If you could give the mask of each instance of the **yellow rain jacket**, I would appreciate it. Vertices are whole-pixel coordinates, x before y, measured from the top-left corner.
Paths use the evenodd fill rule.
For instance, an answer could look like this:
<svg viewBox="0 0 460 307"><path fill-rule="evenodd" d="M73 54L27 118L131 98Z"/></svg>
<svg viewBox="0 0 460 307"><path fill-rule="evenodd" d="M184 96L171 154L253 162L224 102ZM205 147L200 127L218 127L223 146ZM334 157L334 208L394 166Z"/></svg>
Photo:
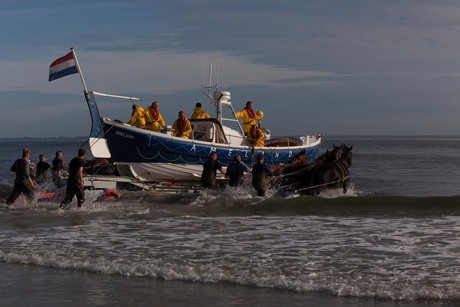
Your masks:
<svg viewBox="0 0 460 307"><path fill-rule="evenodd" d="M203 108L197 107L194 110L193 115L192 113L191 119L205 119L210 118L209 114L206 112L201 109Z"/></svg>
<svg viewBox="0 0 460 307"><path fill-rule="evenodd" d="M177 127L179 126L178 121L179 123L179 119L175 121L172 127L171 135L173 135L182 138L189 139L189 136L192 131L192 129L190 121L187 118L184 122L181 128Z"/></svg>
<svg viewBox="0 0 460 307"><path fill-rule="evenodd" d="M143 108L138 106L135 110L133 110L131 118L128 124L141 128L144 128L145 126L145 119L144 112L145 112Z"/></svg>
<svg viewBox="0 0 460 307"><path fill-rule="evenodd" d="M235 116L239 118L242 118L243 129L243 133L248 134L250 129L253 124L256 124L256 120L260 120L264 117L262 116L260 116L254 113L255 117L253 119L250 115L246 108L246 107L239 112L235 112Z"/></svg>
<svg viewBox="0 0 460 307"><path fill-rule="evenodd" d="M160 127L164 127L166 126L165 122L162 117L161 113L158 110L158 117L156 120L151 109L153 108L149 107L144 111L145 121L145 128L153 131L157 131L157 133L160 129Z"/></svg>
<svg viewBox="0 0 460 307"><path fill-rule="evenodd" d="M264 145L265 135L263 131L256 125L254 125L255 127L253 130L248 133L247 137L250 144L255 147L263 147Z"/></svg>

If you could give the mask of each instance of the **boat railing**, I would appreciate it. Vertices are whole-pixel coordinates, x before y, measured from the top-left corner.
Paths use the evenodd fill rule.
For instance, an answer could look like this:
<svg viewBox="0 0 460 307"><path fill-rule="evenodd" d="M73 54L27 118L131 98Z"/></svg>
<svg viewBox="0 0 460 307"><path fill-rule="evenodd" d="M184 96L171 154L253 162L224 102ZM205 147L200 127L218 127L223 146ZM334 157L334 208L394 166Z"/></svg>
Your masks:
<svg viewBox="0 0 460 307"><path fill-rule="evenodd" d="M319 138L320 137L319 135L313 136L308 135L304 136L301 136L300 138L302 141L304 145L310 145L312 143L316 142Z"/></svg>

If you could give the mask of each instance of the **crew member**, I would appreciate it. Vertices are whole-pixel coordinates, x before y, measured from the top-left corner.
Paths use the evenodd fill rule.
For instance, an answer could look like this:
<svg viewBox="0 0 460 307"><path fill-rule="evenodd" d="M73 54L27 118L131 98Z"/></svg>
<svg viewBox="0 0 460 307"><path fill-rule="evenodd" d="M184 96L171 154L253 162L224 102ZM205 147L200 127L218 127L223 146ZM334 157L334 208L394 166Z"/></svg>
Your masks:
<svg viewBox="0 0 460 307"><path fill-rule="evenodd" d="M253 111L253 104L251 101L247 101L246 106L239 112L234 113L235 117L242 118L243 130L243 131L246 136L249 132L250 128L253 124L256 124L256 120L260 120L263 118L263 114L261 111L258 115L257 113Z"/></svg>
<svg viewBox="0 0 460 307"><path fill-rule="evenodd" d="M132 112L130 122L129 120L128 124L131 125L141 128L144 128L145 126L145 112L143 108L135 104L133 104L132 107Z"/></svg>
<svg viewBox="0 0 460 307"><path fill-rule="evenodd" d="M176 136L182 138L188 139L190 134L192 131L191 123L190 122L187 118L185 114L185 112L181 111L178 114L178 119L173 123L171 134Z"/></svg>
<svg viewBox="0 0 460 307"><path fill-rule="evenodd" d="M249 132L247 136L249 142L252 146L257 147L263 147L264 145L264 141L265 135L263 131L261 130L257 124L253 124L251 127Z"/></svg>
<svg viewBox="0 0 460 307"><path fill-rule="evenodd" d="M206 111L202 110L202 106L200 102L196 103L196 106L193 113L191 117L191 119L206 119L210 118L209 114Z"/></svg>
<svg viewBox="0 0 460 307"><path fill-rule="evenodd" d="M155 101L144 112L145 120L145 128L156 132L160 131L160 127L166 127L166 125L159 110L159 102Z"/></svg>

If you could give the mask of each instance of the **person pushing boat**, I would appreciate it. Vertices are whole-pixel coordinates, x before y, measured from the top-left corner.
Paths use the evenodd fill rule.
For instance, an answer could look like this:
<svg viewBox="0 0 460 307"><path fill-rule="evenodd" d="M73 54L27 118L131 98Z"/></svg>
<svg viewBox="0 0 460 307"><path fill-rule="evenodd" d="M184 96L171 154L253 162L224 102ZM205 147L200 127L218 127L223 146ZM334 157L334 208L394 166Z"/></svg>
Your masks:
<svg viewBox="0 0 460 307"><path fill-rule="evenodd" d="M211 151L210 157L207 162L203 165L203 171L201 177L202 184L204 188L212 189L216 189L217 184L216 175L217 170L219 170L223 175L224 173L223 169L217 158L217 153L213 151L212 153Z"/></svg>
<svg viewBox="0 0 460 307"><path fill-rule="evenodd" d="M227 167L226 172L226 176L228 177L229 181L229 186L233 187L244 184L243 183L244 173L250 171L250 169L241 159L241 154L240 156L239 154L234 157L234 161Z"/></svg>
<svg viewBox="0 0 460 307"><path fill-rule="evenodd" d="M253 166L252 171L252 184L256 191L258 196L265 196L267 191L267 181L266 176L274 176L273 172L271 170L265 162L264 164L264 157L263 153L259 153L257 156L257 163Z"/></svg>

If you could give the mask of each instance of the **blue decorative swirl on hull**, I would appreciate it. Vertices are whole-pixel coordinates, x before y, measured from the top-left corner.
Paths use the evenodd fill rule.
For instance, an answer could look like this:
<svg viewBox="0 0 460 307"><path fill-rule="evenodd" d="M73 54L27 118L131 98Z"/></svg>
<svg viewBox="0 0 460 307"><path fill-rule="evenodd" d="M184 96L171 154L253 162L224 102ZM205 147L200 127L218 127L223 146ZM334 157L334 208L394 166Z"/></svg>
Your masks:
<svg viewBox="0 0 460 307"><path fill-rule="evenodd" d="M202 165L208 160L209 155L212 151L216 151L220 163L225 166L229 165L237 154L241 155L243 161L250 163L255 160L255 156L259 153L263 153L265 162L275 165L283 164L287 162L302 150L305 150L310 161L315 159L320 148L320 144L313 146L296 146L283 148L273 147L261 147L239 146L233 147L229 145L203 142L178 138L166 134L147 131L115 123L104 122L105 137L107 140L109 148L115 161L127 163L155 163L160 162L186 164L195 164Z"/></svg>

